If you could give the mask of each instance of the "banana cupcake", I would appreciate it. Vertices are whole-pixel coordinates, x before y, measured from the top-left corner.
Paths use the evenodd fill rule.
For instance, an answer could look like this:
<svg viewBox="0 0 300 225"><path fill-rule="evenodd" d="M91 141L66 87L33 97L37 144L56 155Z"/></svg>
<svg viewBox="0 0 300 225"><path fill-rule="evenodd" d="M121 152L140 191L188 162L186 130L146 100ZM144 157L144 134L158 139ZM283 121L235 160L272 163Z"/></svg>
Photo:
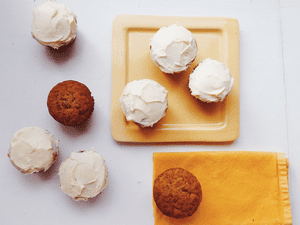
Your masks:
<svg viewBox="0 0 300 225"><path fill-rule="evenodd" d="M165 88L155 81L148 79L142 79L140 80L136 80L128 83L124 89L119 102L123 111L127 121L133 121L138 124L142 127L151 127L161 119L165 116L166 111L168 107L167 92Z"/></svg>
<svg viewBox="0 0 300 225"><path fill-rule="evenodd" d="M71 197L76 201L79 200L83 200L85 201L96 196L101 193L107 184L107 178L108 174L106 165L103 157L92 148L92 149L88 151L84 151L72 152L70 157L69 157L60 165L59 172L61 186L61 190Z"/></svg>
<svg viewBox="0 0 300 225"><path fill-rule="evenodd" d="M77 81L68 80L57 84L57 85L52 88L48 95L47 104L50 115L57 121L67 126L83 126L92 115L94 108L94 99L92 96L90 91L87 86Z"/></svg>
<svg viewBox="0 0 300 225"><path fill-rule="evenodd" d="M153 189L153 197L156 205L159 209L164 215L178 219L188 217L192 215L198 208L202 199L202 191L200 183L194 175L188 171L182 168L170 168L162 173L154 180Z"/></svg>
<svg viewBox="0 0 300 225"><path fill-rule="evenodd" d="M196 41L192 33L184 27L177 24L172 25L167 27L160 28L150 40L150 51L151 57L153 61L160 69L162 71L169 74L179 73L185 70L189 67L196 57L198 49Z"/></svg>
<svg viewBox="0 0 300 225"><path fill-rule="evenodd" d="M20 171L26 174L30 174L34 173L47 171L56 160L58 153L58 140L55 139L51 133L41 128L32 126L30 127L26 127L16 132L10 142L10 148L8 154L8 156L12 164Z"/></svg>
<svg viewBox="0 0 300 225"><path fill-rule="evenodd" d="M77 24L77 19L75 14L68 8L65 5L56 3L56 0L50 0L35 8L33 12L33 19L31 32L33 37L42 45L49 46L55 49L68 44L75 40L76 36Z"/></svg>
<svg viewBox="0 0 300 225"><path fill-rule="evenodd" d="M190 75L189 80L189 87L192 95L196 98L202 101L210 103L211 102L220 102L224 100L229 94L232 88L234 81L233 77L231 75L230 71L224 63L208 58L200 63L194 70Z"/></svg>

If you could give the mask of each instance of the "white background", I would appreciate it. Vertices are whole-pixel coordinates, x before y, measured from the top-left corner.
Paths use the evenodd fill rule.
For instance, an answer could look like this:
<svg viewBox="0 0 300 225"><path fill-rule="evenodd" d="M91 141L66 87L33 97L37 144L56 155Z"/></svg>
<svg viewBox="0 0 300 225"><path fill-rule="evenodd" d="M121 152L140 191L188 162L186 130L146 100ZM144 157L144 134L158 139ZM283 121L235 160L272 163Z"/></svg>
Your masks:
<svg viewBox="0 0 300 225"><path fill-rule="evenodd" d="M169 0L115 0L111 1L97 0L58 0L73 11L78 16L78 36L73 45L60 55L37 43L31 36L32 11L37 6L43 4L45 0L0 0L0 127L1 131L0 140L0 225L28 224L32 225L65 224L109 224L149 225L154 223L152 207L152 152L171 151L237 150L278 151L285 152L290 159L290 194L294 224L300 224L300 196L299 192L300 180L300 128L299 71L300 1L296 0ZM111 74L111 42L112 20L117 14L131 14L175 16L198 16L233 17L238 19L240 30L240 137L231 144L210 144L126 145L118 143L111 137L110 118ZM105 158L109 172L108 184L102 194L86 202L75 202L60 190L58 172L59 164L75 150L90 150L93 146ZM24 175L12 166L7 156L10 140L16 131L26 126L36 126L47 129L60 140L60 150L58 159L51 169L44 174ZM87 85L95 98L95 108L92 118L84 129L71 128L59 124L49 115L46 104L48 93L55 84L68 79L77 80Z"/></svg>

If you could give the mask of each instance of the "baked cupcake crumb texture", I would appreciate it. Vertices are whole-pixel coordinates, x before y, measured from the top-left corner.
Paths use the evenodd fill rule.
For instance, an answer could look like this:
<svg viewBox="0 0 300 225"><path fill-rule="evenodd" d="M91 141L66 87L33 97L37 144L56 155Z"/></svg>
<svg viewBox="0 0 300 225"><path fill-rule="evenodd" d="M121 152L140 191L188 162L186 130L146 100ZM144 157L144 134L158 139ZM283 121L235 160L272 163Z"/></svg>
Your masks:
<svg viewBox="0 0 300 225"><path fill-rule="evenodd" d="M80 126L84 125L91 116L93 112L94 108L94 100L89 89L85 85L81 83L76 81L69 80L57 84L55 87L53 87L48 96L47 103L48 109L51 116L57 121L65 125L70 126Z"/></svg>
<svg viewBox="0 0 300 225"><path fill-rule="evenodd" d="M172 168L167 170L162 173L155 179L153 189L153 194L154 200L157 206L163 214L170 217L177 218L184 218L192 215L198 208L202 199L202 192L200 183L194 175L188 171L181 168Z"/></svg>

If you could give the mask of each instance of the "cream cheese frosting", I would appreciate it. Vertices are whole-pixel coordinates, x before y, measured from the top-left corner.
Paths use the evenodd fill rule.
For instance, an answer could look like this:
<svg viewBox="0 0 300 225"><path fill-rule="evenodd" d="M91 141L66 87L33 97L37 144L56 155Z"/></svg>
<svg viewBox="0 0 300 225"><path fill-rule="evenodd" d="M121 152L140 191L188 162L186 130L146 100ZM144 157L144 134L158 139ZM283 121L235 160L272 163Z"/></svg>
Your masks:
<svg viewBox="0 0 300 225"><path fill-rule="evenodd" d="M33 127L26 127L16 132L10 142L10 147L8 155L13 165L19 169L22 172L31 174L35 172L39 172L48 170L55 161L58 153L58 141L47 131L43 129L37 127L31 126Z"/></svg>
<svg viewBox="0 0 300 225"><path fill-rule="evenodd" d="M43 45L50 46L54 48L58 48L69 43L74 40L76 36L77 22L76 15L68 8L65 5L56 3L56 0L50 0L35 8L33 12L33 16L34 16L32 24L32 28L31 32L33 36L37 41Z"/></svg>
<svg viewBox="0 0 300 225"><path fill-rule="evenodd" d="M87 200L94 197L100 193L101 193L107 184L107 178L108 174L106 165L103 157L92 148L92 149L88 151L84 151L72 152L70 156L62 163L59 169L59 173L61 185L61 190L71 197L75 200Z"/></svg>
<svg viewBox="0 0 300 225"><path fill-rule="evenodd" d="M231 75L230 71L224 63L208 58L200 63L190 75L189 82L189 86L192 95L201 100L207 102L216 102L223 101L229 94L232 88L234 81L233 77Z"/></svg>
<svg viewBox="0 0 300 225"><path fill-rule="evenodd" d="M139 124L143 127L148 127L152 126L156 123L163 117L164 117L168 106L167 94L167 90L157 82L149 79L142 79L133 81L127 84L119 100L121 107L128 122L129 121L133 121Z"/></svg>
<svg viewBox="0 0 300 225"><path fill-rule="evenodd" d="M186 70L190 65L197 55L198 50L196 41L193 35L190 31L183 27L176 24L169 26L160 28L150 40L150 54L154 63L160 68L163 72L171 74L180 72Z"/></svg>

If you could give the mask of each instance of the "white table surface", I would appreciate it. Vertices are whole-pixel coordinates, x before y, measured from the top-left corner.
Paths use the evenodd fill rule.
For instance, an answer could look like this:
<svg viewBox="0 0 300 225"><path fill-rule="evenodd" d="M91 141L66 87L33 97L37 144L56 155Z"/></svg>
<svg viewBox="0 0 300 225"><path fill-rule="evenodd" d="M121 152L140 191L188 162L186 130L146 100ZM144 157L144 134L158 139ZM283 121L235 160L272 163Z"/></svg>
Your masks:
<svg viewBox="0 0 300 225"><path fill-rule="evenodd" d="M154 223L152 207L152 152L236 150L273 151L285 152L290 160L290 197L294 224L300 224L300 196L299 192L300 180L300 117L299 88L300 76L298 68L300 47L299 42L300 0L181 0L127 0L102 1L98 0L58 0L69 7L78 16L78 35L74 44L63 53L58 54L41 45L31 37L32 12L35 7L44 3L44 0L1 0L0 5L0 125L1 132L0 139L1 146L0 163L0 225L28 224L32 225L65 224L96 224L149 225ZM118 14L160 15L171 16L196 16L233 17L238 19L240 28L240 137L231 144L204 144L128 145L120 144L112 139L110 124L111 71L111 42L112 20ZM58 171L60 163L74 151L93 148L105 157L109 173L108 184L102 194L86 202L75 202L60 190ZM49 171L43 174L25 175L16 170L11 164L7 156L10 140L16 131L27 126L36 126L47 129L60 139L60 150L58 160ZM92 118L84 129L78 129L62 126L49 115L46 104L48 93L55 84L68 79L77 80L87 85L95 98L95 109Z"/></svg>

